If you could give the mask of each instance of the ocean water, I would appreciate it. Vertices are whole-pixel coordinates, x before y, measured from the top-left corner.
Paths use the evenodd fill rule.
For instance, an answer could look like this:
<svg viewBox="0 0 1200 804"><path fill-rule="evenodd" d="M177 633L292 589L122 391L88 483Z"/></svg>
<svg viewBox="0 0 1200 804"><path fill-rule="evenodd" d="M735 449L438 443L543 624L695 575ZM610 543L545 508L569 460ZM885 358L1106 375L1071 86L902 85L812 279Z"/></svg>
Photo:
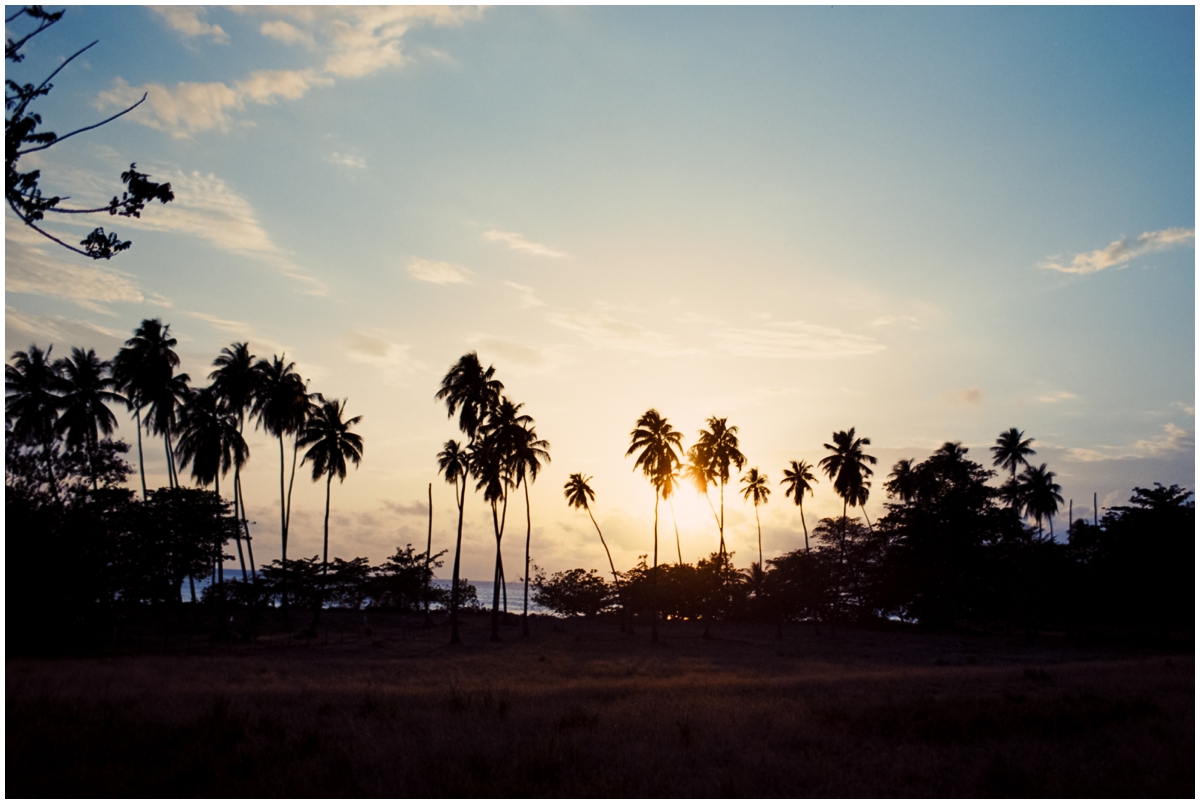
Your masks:
<svg viewBox="0 0 1200 804"><path fill-rule="evenodd" d="M504 611L503 592L507 591L508 601L507 610L512 613L521 613L523 609L523 584L518 581L505 583L501 600L501 610ZM494 586L492 581L479 581L468 579L459 579L474 586L481 606L490 610ZM196 594L199 599L203 596L204 590L211 584L211 576L195 579ZM543 608L534 603L532 585L529 592L529 613L552 614L549 610ZM225 580L241 580L242 576L240 568L231 569L225 568L223 574ZM435 579L431 580L433 586L449 590L451 586L451 579ZM182 586L183 599L187 601L191 599L189 582L185 579Z"/></svg>

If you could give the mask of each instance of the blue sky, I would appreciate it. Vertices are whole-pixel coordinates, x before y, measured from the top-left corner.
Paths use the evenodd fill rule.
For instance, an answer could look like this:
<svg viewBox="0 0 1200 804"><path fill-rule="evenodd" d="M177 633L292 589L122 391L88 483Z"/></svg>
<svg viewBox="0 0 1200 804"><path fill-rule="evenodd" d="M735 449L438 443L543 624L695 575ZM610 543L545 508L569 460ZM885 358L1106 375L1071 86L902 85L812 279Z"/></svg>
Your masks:
<svg viewBox="0 0 1200 804"><path fill-rule="evenodd" d="M551 442L553 461L533 489L535 561L550 569L606 563L588 521L562 504L561 485L572 471L593 474L600 522L624 566L649 549L653 493L623 456L636 417L653 405L691 440L711 414L739 426L747 459L777 483L788 459L819 460L832 431L855 427L870 438L881 466L867 511L883 514L882 480L897 458L924 458L945 440L962 441L981 462L1000 430L1022 428L1078 506L1121 504L1135 484L1194 483L1194 12L1192 8L805 8L171 9L79 7L35 41L8 77L38 79L92 38L101 42L62 73L39 109L51 131L89 124L149 91L148 102L123 119L41 154L45 189L104 201L129 162L175 185L177 202L111 226L135 246L109 263L89 263L6 221L6 348L89 346L110 357L142 318L161 317L179 338L185 371L202 378L220 347L245 339L260 357L286 350L317 389L362 415L367 460L333 493L332 551L379 560L405 541L424 544L424 494L440 444L457 434L432 396L443 373L465 351L477 349ZM246 477L260 558L277 542L277 454L260 432ZM686 560L716 548L708 506L685 491L675 503ZM763 513L764 550L773 555L799 545L797 511L778 491ZM305 480L294 501L296 554L317 552L323 496ZM466 573L486 578L491 537L480 499L469 504ZM740 564L750 561L754 512L731 503L730 537ZM435 541L447 547L454 519L450 488L435 483ZM841 511L826 481L806 507L810 520ZM518 565L521 540L509 527L505 562ZM163 478L160 451L147 450L148 472Z"/></svg>

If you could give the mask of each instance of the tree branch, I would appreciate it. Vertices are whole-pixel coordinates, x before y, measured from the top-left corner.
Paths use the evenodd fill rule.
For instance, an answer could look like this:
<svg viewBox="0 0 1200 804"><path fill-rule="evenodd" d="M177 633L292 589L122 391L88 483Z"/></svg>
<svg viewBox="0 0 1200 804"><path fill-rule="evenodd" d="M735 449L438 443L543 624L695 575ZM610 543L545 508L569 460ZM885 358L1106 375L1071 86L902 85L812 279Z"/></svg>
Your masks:
<svg viewBox="0 0 1200 804"><path fill-rule="evenodd" d="M131 106L107 119L93 125L76 130L57 138L54 142L38 147L18 151L16 155L21 156L34 152L44 150L70 137L102 126L120 117L136 108L146 100L148 93L145 93L139 101Z"/></svg>

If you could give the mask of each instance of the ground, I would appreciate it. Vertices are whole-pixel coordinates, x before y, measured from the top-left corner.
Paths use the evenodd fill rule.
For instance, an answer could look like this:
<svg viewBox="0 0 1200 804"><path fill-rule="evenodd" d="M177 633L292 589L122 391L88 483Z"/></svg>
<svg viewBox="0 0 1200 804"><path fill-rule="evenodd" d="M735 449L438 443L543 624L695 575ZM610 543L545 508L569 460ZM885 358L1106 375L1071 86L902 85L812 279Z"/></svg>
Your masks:
<svg viewBox="0 0 1200 804"><path fill-rule="evenodd" d="M611 622L535 620L528 639L512 619L500 643L489 643L486 615L468 617L462 646L449 647L445 626L422 630L420 618L347 615L327 616L315 640L272 632L241 644L214 643L200 634L139 643L136 656L6 660L6 796L595 796L599 797L914 796L1194 797L1194 655L1192 651L1083 645L1059 635L930 634L906 630L815 630L808 624L789 624L781 641L770 626L718 623L707 641L694 623L667 623L651 646L647 627L628 637Z"/></svg>

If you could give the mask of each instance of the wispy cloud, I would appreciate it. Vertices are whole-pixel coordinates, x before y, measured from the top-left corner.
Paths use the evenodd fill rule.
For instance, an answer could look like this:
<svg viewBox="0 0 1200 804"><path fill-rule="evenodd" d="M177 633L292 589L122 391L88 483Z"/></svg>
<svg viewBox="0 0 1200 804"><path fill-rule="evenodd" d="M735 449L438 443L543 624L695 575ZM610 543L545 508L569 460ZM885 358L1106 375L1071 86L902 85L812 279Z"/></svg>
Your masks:
<svg viewBox="0 0 1200 804"><path fill-rule="evenodd" d="M637 324L621 320L604 311L566 311L553 313L547 316L547 320L554 325L576 332L588 343L597 348L631 352L658 357L699 353L698 349L678 347L670 335L647 329Z"/></svg>
<svg viewBox="0 0 1200 804"><path fill-rule="evenodd" d="M1109 268L1119 268L1136 258L1145 254L1157 252L1176 247L1194 246L1194 228L1175 227L1153 232L1146 232L1135 238L1124 237L1113 242L1103 249L1078 254L1068 263L1061 262L1061 256L1052 257L1040 263L1040 267L1067 273L1086 274L1100 271Z"/></svg>
<svg viewBox="0 0 1200 804"><path fill-rule="evenodd" d="M334 152L326 160L333 164L341 165L357 169L366 169L366 162L364 158L351 155Z"/></svg>
<svg viewBox="0 0 1200 804"><path fill-rule="evenodd" d="M21 224L8 221L6 227L5 289L7 293L22 293L66 299L86 309L106 315L116 315L104 305L118 302L139 303L145 299L131 276L117 270L65 263L48 256L42 245L51 242Z"/></svg>
<svg viewBox="0 0 1200 804"><path fill-rule="evenodd" d="M534 346L485 334L468 337L467 342L482 355L484 363L491 363L493 357L503 361L505 365L515 369L517 373L541 373L555 370L571 361L569 349L562 345L544 347Z"/></svg>
<svg viewBox="0 0 1200 804"><path fill-rule="evenodd" d="M871 326L877 327L881 327L899 324L907 327L911 329L920 329L919 320L913 316L905 315L888 314L879 317L871 322Z"/></svg>
<svg viewBox="0 0 1200 804"><path fill-rule="evenodd" d="M381 332L372 330L355 330L346 334L343 339L347 349L346 354L352 361L374 366L385 384L395 386L405 386L411 376L424 370L425 365L411 355L410 345L396 343L386 340Z"/></svg>
<svg viewBox="0 0 1200 804"><path fill-rule="evenodd" d="M7 305L5 311L5 322L6 334L19 335L22 340L28 336L31 340L44 346L51 343L88 346L94 343L98 336L108 339L115 339L118 345L128 336L115 330L84 321L73 320L60 315L46 316L29 313ZM5 336L11 346L21 343Z"/></svg>
<svg viewBox="0 0 1200 804"><path fill-rule="evenodd" d="M844 332L837 329L798 321L770 323L758 328L740 328L728 327L715 331L716 350L720 353L743 357L774 358L832 358L870 354L886 349L884 345L871 338Z"/></svg>
<svg viewBox="0 0 1200 804"><path fill-rule="evenodd" d="M1126 447L1099 446L1094 448L1071 448L1066 451L1070 459L1082 462L1097 462L1101 461L1163 457L1195 452L1194 430L1189 430L1172 423L1168 423L1163 426L1162 433L1154 437L1137 441L1132 448Z"/></svg>
<svg viewBox="0 0 1200 804"><path fill-rule="evenodd" d="M151 10L160 15L172 29L182 34L187 38L210 36L214 42L222 44L229 44L230 40L226 32L218 25L203 22L200 18L207 12L203 6L150 6Z"/></svg>
<svg viewBox="0 0 1200 804"><path fill-rule="evenodd" d="M330 86L338 80L363 77L383 69L402 66L408 59L402 46L405 34L417 25L453 26L481 16L479 8L455 7L298 7L240 7L237 12L271 17L260 26L261 35L291 45L299 45L313 51L319 63L305 69L259 71L231 84L223 82L181 82L171 88L151 83L135 87L117 77L111 90L100 93L94 104L100 109L129 105L146 93L146 105L132 114L131 119L181 138L203 131L229 131L235 122L231 112L242 111L249 103L268 104L281 99L297 100L315 86ZM188 37L211 36L215 41L228 42L229 37L220 27L201 21L202 9L184 7L155 9L173 28Z"/></svg>
<svg viewBox="0 0 1200 804"><path fill-rule="evenodd" d="M1066 400L1077 398L1076 394L1066 391L1055 391L1038 396L1036 400L1046 403L1054 403Z"/></svg>
<svg viewBox="0 0 1200 804"><path fill-rule="evenodd" d="M525 309L543 306L545 303L539 299L534 288L506 280L503 284L512 289L518 294L520 307Z"/></svg>
<svg viewBox="0 0 1200 804"><path fill-rule="evenodd" d="M554 249L548 246L527 240L522 234L495 230L490 230L483 233L483 237L490 242L503 243L511 249L535 255L556 258L561 258L569 256L565 253Z"/></svg>
<svg viewBox="0 0 1200 804"><path fill-rule="evenodd" d="M983 392L978 388L966 388L962 389L956 389L945 392L944 397L949 404L960 407L971 408L977 408L982 405L984 397Z"/></svg>
<svg viewBox="0 0 1200 804"><path fill-rule="evenodd" d="M412 256L407 265L407 271L415 278L422 281L440 285L455 284L465 284L470 282L468 269L448 262L429 260Z"/></svg>

